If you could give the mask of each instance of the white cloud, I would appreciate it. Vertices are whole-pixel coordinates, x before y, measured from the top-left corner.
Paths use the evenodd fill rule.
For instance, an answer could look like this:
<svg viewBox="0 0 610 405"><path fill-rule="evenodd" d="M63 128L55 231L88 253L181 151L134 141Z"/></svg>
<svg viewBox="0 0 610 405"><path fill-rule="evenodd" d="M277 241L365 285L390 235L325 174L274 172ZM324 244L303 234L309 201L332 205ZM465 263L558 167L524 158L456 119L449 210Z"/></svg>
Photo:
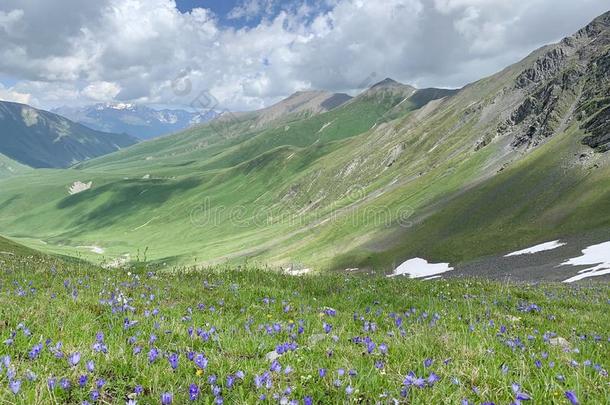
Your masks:
<svg viewBox="0 0 610 405"><path fill-rule="evenodd" d="M460 86L501 69L541 45L558 39L576 30L607 9L606 0L533 0L525 2L514 0L322 0L281 3L274 0L246 0L230 14L236 18L247 18L257 14L266 16L257 26L238 29L222 26L212 12L200 8L184 15L178 11L173 0L102 0L95 2L76 0L37 1L3 0L0 6L0 74L20 80L12 91L32 95L30 101L43 107L106 100L189 105L203 89L210 89L223 106L235 110L258 108L298 90L316 88L344 91L372 84L370 78L382 79L387 76L420 86ZM173 90L172 84L180 76L190 84L190 93ZM314 5L321 2L328 6L323 11Z"/></svg>
<svg viewBox="0 0 610 405"><path fill-rule="evenodd" d="M242 0L241 4L232 9L228 14L228 18L233 19L239 19L244 18L248 20L255 18L261 15L267 15L271 14L273 8L276 2L275 0Z"/></svg>
<svg viewBox="0 0 610 405"><path fill-rule="evenodd" d="M115 83L103 81L97 81L92 83L83 89L82 94L90 99L94 101L110 101L114 99L121 91L121 87Z"/></svg>
<svg viewBox="0 0 610 405"><path fill-rule="evenodd" d="M0 11L0 28L8 34L13 34L14 28L18 22L23 16L24 12L20 9L14 9L8 12Z"/></svg>
<svg viewBox="0 0 610 405"><path fill-rule="evenodd" d="M31 94L22 93L15 91L11 88L5 88L0 82L0 101L7 101L25 104L29 103L31 99Z"/></svg>

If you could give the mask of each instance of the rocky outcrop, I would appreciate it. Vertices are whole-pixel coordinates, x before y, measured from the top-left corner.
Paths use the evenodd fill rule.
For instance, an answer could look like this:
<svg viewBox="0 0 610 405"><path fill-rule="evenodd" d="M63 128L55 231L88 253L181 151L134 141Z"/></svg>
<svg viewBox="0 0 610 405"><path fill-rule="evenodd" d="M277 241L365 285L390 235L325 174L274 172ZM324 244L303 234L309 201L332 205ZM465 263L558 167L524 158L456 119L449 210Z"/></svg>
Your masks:
<svg viewBox="0 0 610 405"><path fill-rule="evenodd" d="M389 150L387 155L383 162L383 166L387 167L391 167L405 150L405 146L404 143L399 143L401 144L396 145Z"/></svg>
<svg viewBox="0 0 610 405"><path fill-rule="evenodd" d="M610 149L608 131L610 127L607 108L610 104L610 53L607 48L610 44L610 12L601 16L575 34L566 38L559 43L539 51L541 55L516 77L514 91L523 93L523 101L513 110L508 119L498 125L498 134L509 134L514 137L511 144L514 148L526 148L536 146L559 131L564 130L574 117L581 120L583 128L588 134L583 143L601 151Z"/></svg>
<svg viewBox="0 0 610 405"><path fill-rule="evenodd" d="M567 57L567 53L562 46L556 46L535 62L533 66L523 71L516 79L516 86L519 88L526 88L534 84L538 84L552 77L564 67L564 62Z"/></svg>
<svg viewBox="0 0 610 405"><path fill-rule="evenodd" d="M599 152L605 152L610 150L610 51L608 51L592 62L589 67L589 77L583 89L583 98L577 110L579 119L583 122L582 129L588 134L581 142L595 149Z"/></svg>
<svg viewBox="0 0 610 405"><path fill-rule="evenodd" d="M610 150L610 105L608 105L598 113L583 126L586 132L590 134L583 139L582 143L591 147L600 152L605 152Z"/></svg>
<svg viewBox="0 0 610 405"><path fill-rule="evenodd" d="M562 121L570 112L566 110L566 105L571 104L570 100L575 97L575 92L583 75L582 71L575 68L567 68L549 81L537 87L535 91L528 95L512 114L503 127L503 130L510 129L515 133L515 137L511 145L516 148L524 146L536 146L545 139L553 135Z"/></svg>

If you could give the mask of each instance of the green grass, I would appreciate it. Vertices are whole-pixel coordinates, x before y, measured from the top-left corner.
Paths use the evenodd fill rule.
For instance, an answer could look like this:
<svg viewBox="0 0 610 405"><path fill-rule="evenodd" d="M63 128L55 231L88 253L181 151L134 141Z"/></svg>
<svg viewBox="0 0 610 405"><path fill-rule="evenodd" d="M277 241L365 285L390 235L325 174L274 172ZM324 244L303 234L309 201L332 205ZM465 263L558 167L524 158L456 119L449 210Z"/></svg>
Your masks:
<svg viewBox="0 0 610 405"><path fill-rule="evenodd" d="M27 256L37 254L39 253L36 250L30 249L22 245L5 238L0 237L0 251L3 256Z"/></svg>
<svg viewBox="0 0 610 405"><path fill-rule="evenodd" d="M27 166L23 165L1 154L0 155L0 179L16 175L22 173L32 170Z"/></svg>
<svg viewBox="0 0 610 405"><path fill-rule="evenodd" d="M433 403L485 402L508 403L515 398L510 384L516 383L533 398L531 403L568 404L564 391L573 391L582 403L604 403L610 395L606 377L610 359L608 328L608 285L586 286L501 284L477 280L421 281L380 277L325 274L294 277L254 267L197 269L148 267L141 263L128 269L106 269L49 258L35 259L13 255L0 262L0 341L1 356L9 356L13 379L21 381L21 390L15 395L10 391L5 365L0 376L0 402L20 404L49 403L78 404L89 398L98 380L106 380L100 391L100 403L123 404L139 384L144 388L137 404L159 403L162 392L172 392L176 403L187 403L189 386L196 383L202 391L198 403L212 403L214 399L208 377L216 375L225 403L255 403L263 393L271 404L274 395L302 401L308 395L317 403L389 403L394 400L416 404ZM295 342L298 348L277 358L283 372L272 372L272 387L256 389L254 378L270 369L272 362L264 357L282 343ZM433 372L440 378L433 386L407 389L407 400L401 396L404 380L409 371L426 378ZM207 368L198 374L196 365L186 357L189 352L203 353L208 360ZM97 332L103 332L107 354L93 351ZM377 345L369 354L366 345L354 343L355 337L369 338ZM208 340L188 333L189 327L212 332ZM227 377L243 370L245 377L228 388ZM82 356L78 365L70 367L65 357L77 352ZM179 354L179 366L173 371L166 357L171 353ZM570 349L549 343L555 335L567 340ZM39 342L44 347L34 360L27 353ZM152 347L160 351L158 359L151 364L147 356ZM61 378L70 380L71 390L58 388ZM60 359L51 350L59 341L63 344ZM47 379L57 378L58 387L47 389ZM94 372L87 372L86 361L95 362ZM77 379L84 374L88 379L81 388ZM335 316L323 313L328 307L337 311ZM325 333L323 323L332 324L332 331ZM318 375L319 368L328 370L325 378ZM125 319L137 323L125 329ZM383 342L388 348L385 355L379 347ZM37 377L32 382L26 378L32 372ZM350 396L345 392L348 386L354 389ZM151 334L158 339L150 344ZM433 362L425 368L425 359Z"/></svg>

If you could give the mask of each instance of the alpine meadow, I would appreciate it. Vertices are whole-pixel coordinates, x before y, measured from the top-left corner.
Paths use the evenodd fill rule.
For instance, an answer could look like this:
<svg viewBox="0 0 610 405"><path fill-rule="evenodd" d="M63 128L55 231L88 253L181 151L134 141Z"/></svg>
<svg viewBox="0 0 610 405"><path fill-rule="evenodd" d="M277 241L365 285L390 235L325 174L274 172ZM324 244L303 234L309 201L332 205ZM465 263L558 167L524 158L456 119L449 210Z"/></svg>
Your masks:
<svg viewBox="0 0 610 405"><path fill-rule="evenodd" d="M97 2L4 0L0 6L0 403L13 404L465 404L610 404L610 28L608 5L602 0L383 0L101 0Z"/></svg>

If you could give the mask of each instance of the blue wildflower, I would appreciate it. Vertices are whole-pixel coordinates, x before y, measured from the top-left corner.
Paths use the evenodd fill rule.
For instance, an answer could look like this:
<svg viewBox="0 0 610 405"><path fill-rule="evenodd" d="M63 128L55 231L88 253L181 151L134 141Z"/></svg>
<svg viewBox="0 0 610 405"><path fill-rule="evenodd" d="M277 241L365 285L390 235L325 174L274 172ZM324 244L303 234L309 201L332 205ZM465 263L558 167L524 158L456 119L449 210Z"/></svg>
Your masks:
<svg viewBox="0 0 610 405"><path fill-rule="evenodd" d="M21 388L21 381L19 380L10 380L9 383L10 390L16 395L18 394Z"/></svg>
<svg viewBox="0 0 610 405"><path fill-rule="evenodd" d="M172 404L173 400L173 396L172 393L168 392L166 392L161 395L161 401L162 405L168 405Z"/></svg>
<svg viewBox="0 0 610 405"><path fill-rule="evenodd" d="M149 363L154 363L157 358L159 354L158 349L154 348L151 348L148 355L149 361Z"/></svg>
<svg viewBox="0 0 610 405"><path fill-rule="evenodd" d="M194 401L198 399L200 391L197 385L195 384L191 384L189 387L189 397L191 401Z"/></svg>
<svg viewBox="0 0 610 405"><path fill-rule="evenodd" d="M179 358L178 354L175 353L171 353L168 358L168 362L170 363L171 368L175 370L178 366Z"/></svg>
<svg viewBox="0 0 610 405"><path fill-rule="evenodd" d="M42 343L37 343L39 344L34 345L30 351L29 354L29 358L33 360L39 357L41 351L43 347Z"/></svg>
<svg viewBox="0 0 610 405"><path fill-rule="evenodd" d="M580 403L576 395L573 391L565 391L565 397L569 400L572 405L579 405Z"/></svg>
<svg viewBox="0 0 610 405"><path fill-rule="evenodd" d="M60 387L64 390L66 391L70 389L71 385L70 381L66 378L62 378L60 381Z"/></svg>
<svg viewBox="0 0 610 405"><path fill-rule="evenodd" d="M74 352L68 357L68 361L71 367L75 366L79 363L81 356L79 352Z"/></svg>

